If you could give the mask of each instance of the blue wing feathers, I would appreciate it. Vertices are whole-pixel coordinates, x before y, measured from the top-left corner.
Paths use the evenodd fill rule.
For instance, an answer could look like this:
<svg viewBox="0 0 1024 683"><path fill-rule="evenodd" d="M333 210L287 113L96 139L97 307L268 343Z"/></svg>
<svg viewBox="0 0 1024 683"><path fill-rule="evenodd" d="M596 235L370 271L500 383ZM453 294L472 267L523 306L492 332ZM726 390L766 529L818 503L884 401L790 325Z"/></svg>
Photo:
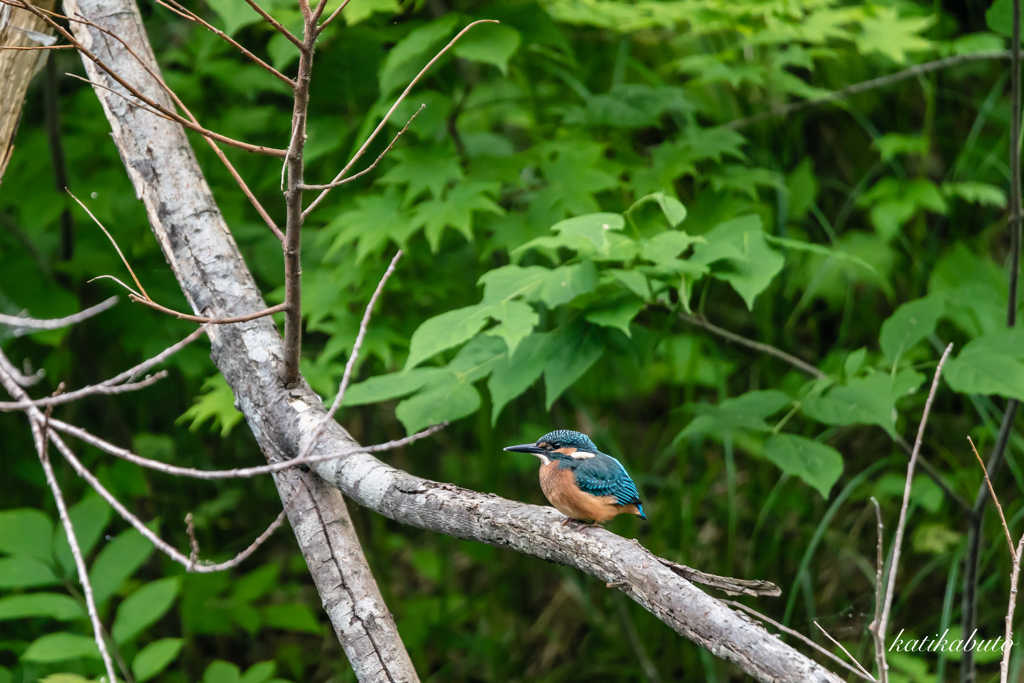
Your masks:
<svg viewBox="0 0 1024 683"><path fill-rule="evenodd" d="M640 504L639 493L635 484L619 461L613 457L598 453L594 458L574 462L574 472L577 484L582 490L597 496L615 496L617 503L621 505Z"/></svg>

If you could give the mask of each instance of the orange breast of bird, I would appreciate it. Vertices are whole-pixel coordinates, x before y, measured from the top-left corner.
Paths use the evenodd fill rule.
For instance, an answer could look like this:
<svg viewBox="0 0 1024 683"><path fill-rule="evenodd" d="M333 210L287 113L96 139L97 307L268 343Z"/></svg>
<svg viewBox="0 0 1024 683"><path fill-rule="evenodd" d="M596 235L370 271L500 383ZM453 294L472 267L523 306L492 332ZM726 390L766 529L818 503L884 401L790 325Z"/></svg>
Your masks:
<svg viewBox="0 0 1024 683"><path fill-rule="evenodd" d="M602 525L620 513L629 511L618 505L614 496L597 496L580 490L575 481L575 476L572 470L565 468L560 468L556 460L540 467L540 484L543 492L551 504L562 513L573 519L580 520L592 520ZM631 508L636 506L625 506Z"/></svg>

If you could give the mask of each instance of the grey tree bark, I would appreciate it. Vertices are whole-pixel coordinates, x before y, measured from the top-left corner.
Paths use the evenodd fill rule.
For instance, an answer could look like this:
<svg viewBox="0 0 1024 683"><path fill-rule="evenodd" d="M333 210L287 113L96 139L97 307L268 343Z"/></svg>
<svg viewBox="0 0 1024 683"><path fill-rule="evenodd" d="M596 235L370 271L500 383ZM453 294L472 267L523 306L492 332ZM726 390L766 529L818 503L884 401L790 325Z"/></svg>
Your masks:
<svg viewBox="0 0 1024 683"><path fill-rule="evenodd" d="M415 680L415 673L363 557L338 490L368 508L404 524L511 549L580 569L618 588L678 632L765 683L807 681L839 683L841 679L690 583L642 546L602 529L561 528L562 516L550 508L528 505L420 478L391 467L368 454L350 453L357 445L339 424L331 423L311 452L337 454L339 459L318 465L317 473L285 472L276 479L283 501L292 499L288 515L334 627L361 681ZM181 127L145 112L98 87L98 91L128 173L147 210L154 233L192 308L201 315L235 316L266 307L201 174ZM269 462L299 456L327 411L304 381L289 389L280 380L283 357L280 336L270 318L211 329L212 358L234 391L237 403ZM141 54L153 59L134 0L65 0L68 12L79 12L127 40ZM78 26L75 34L111 66L148 95L166 101L158 86L115 44ZM120 91L94 64L85 63L92 79Z"/></svg>
<svg viewBox="0 0 1024 683"><path fill-rule="evenodd" d="M182 127L133 106L105 89L96 88L130 179L145 206L154 233L193 310L201 314L231 315L255 312L265 307L204 178ZM274 475L282 501L289 501L289 520L337 636L360 682L417 682L418 677L366 561L340 493L326 486L312 473L294 469ZM238 403L269 463L296 456L290 437L295 422L274 423L278 416L265 409L266 401L285 405L316 400L307 385L286 393L277 378L282 359L280 337L270 317L243 324L211 327L212 359L235 391ZM119 36L159 74L135 0L66 0L63 5L68 16L81 15ZM120 44L95 29L71 22L75 36L112 69L145 94L173 110L173 101ZM83 59L90 80L124 94L128 94L91 61Z"/></svg>

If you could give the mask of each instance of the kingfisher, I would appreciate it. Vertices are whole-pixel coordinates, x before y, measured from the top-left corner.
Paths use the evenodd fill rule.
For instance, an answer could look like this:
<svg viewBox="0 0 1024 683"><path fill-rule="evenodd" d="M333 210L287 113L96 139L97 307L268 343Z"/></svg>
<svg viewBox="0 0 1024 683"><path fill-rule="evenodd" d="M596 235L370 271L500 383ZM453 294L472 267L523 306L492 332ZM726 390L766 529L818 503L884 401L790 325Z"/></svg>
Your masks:
<svg viewBox="0 0 1024 683"><path fill-rule="evenodd" d="M621 463L615 458L601 452L587 435L571 430L556 430L542 436L536 443L504 447L505 451L533 454L540 459L540 485L545 496L554 507L567 516L562 526L573 520L579 521L590 520L597 524L603 524L622 513L634 514L646 520L636 486Z"/></svg>

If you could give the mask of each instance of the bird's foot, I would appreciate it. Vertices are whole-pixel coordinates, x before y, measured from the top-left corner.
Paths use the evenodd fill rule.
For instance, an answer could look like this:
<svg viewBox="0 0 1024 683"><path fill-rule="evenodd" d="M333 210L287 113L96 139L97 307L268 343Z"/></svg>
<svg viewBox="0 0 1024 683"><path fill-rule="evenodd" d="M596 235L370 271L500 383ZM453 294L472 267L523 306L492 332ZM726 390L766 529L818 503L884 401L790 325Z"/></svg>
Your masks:
<svg viewBox="0 0 1024 683"><path fill-rule="evenodd" d="M582 531L584 529L601 526L595 522L586 522L582 520L567 517L561 526L564 527L572 522L575 529Z"/></svg>

